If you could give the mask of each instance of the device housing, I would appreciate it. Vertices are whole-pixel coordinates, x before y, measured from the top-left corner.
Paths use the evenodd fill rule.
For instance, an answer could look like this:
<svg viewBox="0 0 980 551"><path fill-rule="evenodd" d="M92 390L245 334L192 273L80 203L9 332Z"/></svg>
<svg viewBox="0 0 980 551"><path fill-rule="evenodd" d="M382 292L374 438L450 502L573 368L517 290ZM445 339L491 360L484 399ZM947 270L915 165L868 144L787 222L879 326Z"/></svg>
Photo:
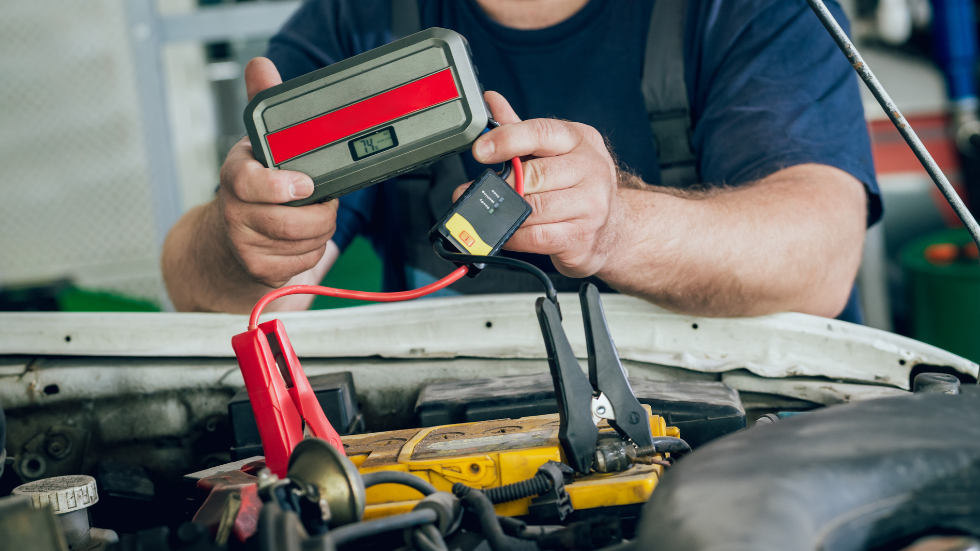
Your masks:
<svg viewBox="0 0 980 551"><path fill-rule="evenodd" d="M532 207L504 180L488 168L467 189L429 232L429 241L443 240L461 253L482 256L491 256L497 254L501 248L511 237L532 212ZM474 277L483 264L474 266L469 275Z"/></svg>
<svg viewBox="0 0 980 551"><path fill-rule="evenodd" d="M245 109L244 119L255 157L267 167L301 172L312 177L316 189L310 197L285 204L296 206L329 200L393 177L467 149L487 126L490 116L465 37L451 30L431 28L283 83L256 94Z"/></svg>

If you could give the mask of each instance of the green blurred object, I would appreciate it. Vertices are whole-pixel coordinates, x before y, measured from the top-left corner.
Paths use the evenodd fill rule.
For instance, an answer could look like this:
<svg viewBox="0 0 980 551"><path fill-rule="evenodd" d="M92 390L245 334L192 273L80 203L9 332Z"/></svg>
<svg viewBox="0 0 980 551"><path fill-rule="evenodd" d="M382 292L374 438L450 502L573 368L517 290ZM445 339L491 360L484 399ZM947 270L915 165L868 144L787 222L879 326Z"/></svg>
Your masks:
<svg viewBox="0 0 980 551"><path fill-rule="evenodd" d="M973 242L965 229L939 231L914 241L902 249L901 256L902 266L906 272L912 317L912 337L962 356L976 362L980 362L980 262L965 258L961 252L960 258L946 265L933 263L926 259L925 252L930 245L949 243L961 247Z"/></svg>
<svg viewBox="0 0 980 551"><path fill-rule="evenodd" d="M151 301L108 292L76 287L70 279L62 278L54 280L29 282L0 287L0 311L25 312L63 311L70 312L160 312L159 305Z"/></svg>
<svg viewBox="0 0 980 551"><path fill-rule="evenodd" d="M361 291L380 292L382 285L382 263L368 240L362 237L358 237L353 240L328 273L320 285L335 288ZM311 309L326 309L341 308L366 305L372 302L321 296L316 296L312 305Z"/></svg>
<svg viewBox="0 0 980 551"><path fill-rule="evenodd" d="M82 289L74 287L69 287L57 295L57 303L60 311L71 312L157 312L161 311L160 307L152 302L110 293Z"/></svg>

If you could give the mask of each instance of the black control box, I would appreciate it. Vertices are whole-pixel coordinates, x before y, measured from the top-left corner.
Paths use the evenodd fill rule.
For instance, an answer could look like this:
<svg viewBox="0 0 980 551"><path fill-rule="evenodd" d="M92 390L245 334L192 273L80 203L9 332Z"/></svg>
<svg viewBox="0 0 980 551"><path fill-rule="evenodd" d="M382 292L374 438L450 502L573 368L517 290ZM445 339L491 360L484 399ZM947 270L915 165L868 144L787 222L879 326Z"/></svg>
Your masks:
<svg viewBox="0 0 980 551"><path fill-rule="evenodd" d="M415 421L420 428L459 423L523 417L556 413L558 409L552 380L549 374L493 378L431 384L422 390L415 406ZM650 406L653 414L661 415L668 425L678 427L682 438L693 447L746 427L746 415L737 391L720 382L660 382L631 378L630 383L639 402Z"/></svg>
<svg viewBox="0 0 980 551"><path fill-rule="evenodd" d="M309 382L327 419L340 435L356 434L364 430L363 417L360 413L351 372L335 373L309 377ZM235 460L264 455L261 439L246 389L242 387L234 396L228 406L229 416L233 437L233 446L231 450L231 460Z"/></svg>
<svg viewBox="0 0 980 551"><path fill-rule="evenodd" d="M532 212L532 208L521 196L493 171L488 169L470 186L436 225L429 231L429 239L433 242L440 239L449 244L461 253L474 255L489 256L495 255Z"/></svg>

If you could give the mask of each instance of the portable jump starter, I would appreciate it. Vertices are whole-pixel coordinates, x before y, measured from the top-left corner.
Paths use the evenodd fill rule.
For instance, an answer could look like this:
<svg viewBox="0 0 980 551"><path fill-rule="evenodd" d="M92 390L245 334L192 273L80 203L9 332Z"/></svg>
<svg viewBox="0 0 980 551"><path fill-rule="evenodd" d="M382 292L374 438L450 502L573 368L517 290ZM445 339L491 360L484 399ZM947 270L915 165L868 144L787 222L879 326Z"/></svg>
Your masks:
<svg viewBox="0 0 980 551"><path fill-rule="evenodd" d="M454 31L434 27L259 92L247 106L243 117L256 158L267 167L301 172L312 177L316 189L310 197L286 204L297 206L333 199L467 149L488 125L490 115L466 39Z"/></svg>

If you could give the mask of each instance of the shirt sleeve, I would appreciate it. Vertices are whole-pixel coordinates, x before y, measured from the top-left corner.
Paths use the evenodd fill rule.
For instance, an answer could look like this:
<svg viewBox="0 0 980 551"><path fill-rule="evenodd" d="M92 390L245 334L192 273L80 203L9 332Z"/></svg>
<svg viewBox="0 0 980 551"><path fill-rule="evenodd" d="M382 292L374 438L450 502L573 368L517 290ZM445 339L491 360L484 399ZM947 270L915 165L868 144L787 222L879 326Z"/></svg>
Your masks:
<svg viewBox="0 0 980 551"><path fill-rule="evenodd" d="M391 19L386 7L390 2L365 0L350 2L342 0L306 0L297 10L278 33L271 38L266 55L275 65L284 81L303 75L386 43L391 32L379 23ZM340 198L337 216L337 229L332 239L342 252L370 223L377 192L374 185Z"/></svg>
<svg viewBox="0 0 980 551"><path fill-rule="evenodd" d="M687 41L688 85L695 92L692 97L693 147L700 161L699 169L703 181L718 184L737 185L761 179L783 168L805 163L818 163L842 169L864 183L868 194L868 226L878 221L883 211L875 175L870 142L855 72L804 0L705 0L696 4L692 14L697 23ZM839 5L831 0L827 4L846 31L850 27Z"/></svg>

